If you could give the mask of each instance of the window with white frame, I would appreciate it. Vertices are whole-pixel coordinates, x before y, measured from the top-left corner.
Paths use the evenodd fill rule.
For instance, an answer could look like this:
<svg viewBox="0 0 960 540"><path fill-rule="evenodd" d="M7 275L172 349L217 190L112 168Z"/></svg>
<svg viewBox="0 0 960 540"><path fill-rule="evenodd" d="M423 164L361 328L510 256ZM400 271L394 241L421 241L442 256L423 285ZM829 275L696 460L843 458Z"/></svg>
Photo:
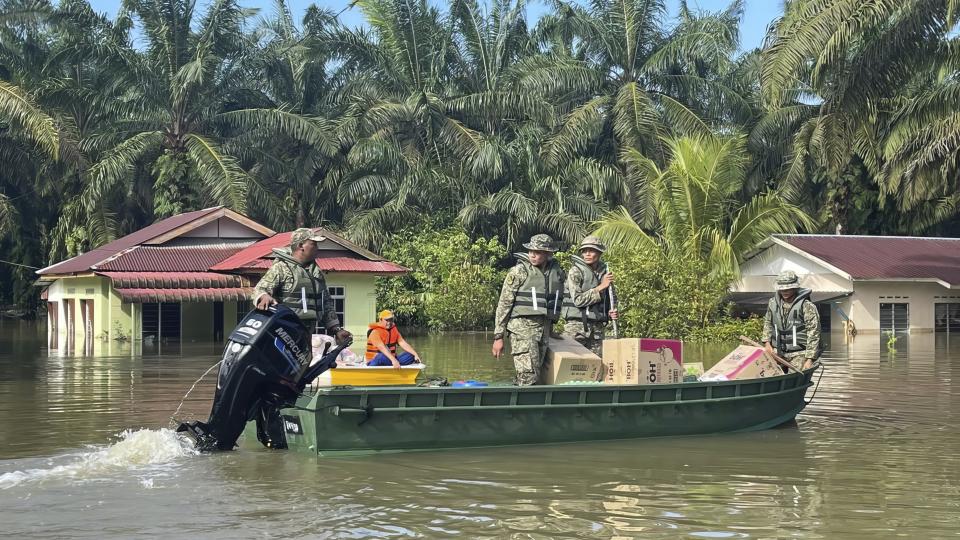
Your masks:
<svg viewBox="0 0 960 540"><path fill-rule="evenodd" d="M327 288L334 305L334 309L340 322L341 326L346 326L347 323L345 317L345 287L339 286L331 286Z"/></svg>

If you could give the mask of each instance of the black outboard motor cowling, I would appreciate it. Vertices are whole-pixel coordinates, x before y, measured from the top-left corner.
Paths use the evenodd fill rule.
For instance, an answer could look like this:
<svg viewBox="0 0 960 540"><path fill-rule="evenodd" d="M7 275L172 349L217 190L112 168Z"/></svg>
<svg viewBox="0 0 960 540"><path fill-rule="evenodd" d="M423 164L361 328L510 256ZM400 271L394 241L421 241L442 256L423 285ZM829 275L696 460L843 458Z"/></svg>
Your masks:
<svg viewBox="0 0 960 540"><path fill-rule="evenodd" d="M248 421L256 419L258 429L258 437L267 447L286 448L283 432L275 427L280 420L279 409L293 404L306 386L327 369L334 367L337 356L353 340L347 340L325 354L317 364L310 366L312 354L311 334L293 311L283 305L275 305L264 311L255 310L248 313L229 336L224 351L211 413L206 423L197 421L179 424L177 432L185 432L195 440L197 448L202 451L232 450Z"/></svg>

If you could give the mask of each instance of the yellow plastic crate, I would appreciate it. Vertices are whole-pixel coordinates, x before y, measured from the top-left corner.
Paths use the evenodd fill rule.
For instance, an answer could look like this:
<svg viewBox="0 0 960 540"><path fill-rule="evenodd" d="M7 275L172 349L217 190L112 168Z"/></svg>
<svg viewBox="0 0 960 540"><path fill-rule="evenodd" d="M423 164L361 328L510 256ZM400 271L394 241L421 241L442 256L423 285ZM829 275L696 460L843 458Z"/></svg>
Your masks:
<svg viewBox="0 0 960 540"><path fill-rule="evenodd" d="M322 374L310 386L390 386L411 385L415 384L416 378L425 367L423 364L413 364L396 369L391 366L379 366L339 367L328 370Z"/></svg>

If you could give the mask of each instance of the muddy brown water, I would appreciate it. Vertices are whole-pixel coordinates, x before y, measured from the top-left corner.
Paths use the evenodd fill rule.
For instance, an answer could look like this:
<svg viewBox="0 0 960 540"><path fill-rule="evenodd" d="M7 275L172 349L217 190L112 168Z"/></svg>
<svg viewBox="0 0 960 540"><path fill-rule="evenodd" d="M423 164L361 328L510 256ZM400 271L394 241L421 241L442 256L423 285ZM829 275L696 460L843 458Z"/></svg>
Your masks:
<svg viewBox="0 0 960 540"><path fill-rule="evenodd" d="M446 538L949 538L960 532L960 441L955 422L960 411L960 338L928 334L900 338L893 350L878 336L861 335L852 345L834 344L825 356L826 370L816 398L793 425L759 433L630 441L416 453L373 457L328 459L264 449L248 441L234 453L195 455L168 430L169 417L190 385L220 357L219 344L149 345L136 352L121 344L100 345L93 355L47 349L43 325L3 320L0 324L0 524L3 536L41 538L185 538ZM431 375L494 381L510 380L510 361L489 358L489 335L461 334L416 338ZM183 418L207 417L214 376L200 383L180 413ZM686 347L686 360L712 362L731 347Z"/></svg>

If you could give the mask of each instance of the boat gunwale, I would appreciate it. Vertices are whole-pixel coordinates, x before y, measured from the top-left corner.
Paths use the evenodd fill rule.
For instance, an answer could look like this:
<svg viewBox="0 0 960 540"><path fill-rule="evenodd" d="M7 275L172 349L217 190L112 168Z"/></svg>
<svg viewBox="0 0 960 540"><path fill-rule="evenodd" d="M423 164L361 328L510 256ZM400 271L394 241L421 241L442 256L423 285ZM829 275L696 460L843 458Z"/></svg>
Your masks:
<svg viewBox="0 0 960 540"><path fill-rule="evenodd" d="M626 390L659 390L716 387L723 387L791 380L799 378L805 380L805 384L796 386L808 388L812 383L811 376L819 367L819 363L809 369L799 373L793 372L773 377L725 381L708 381L682 382L671 384L610 384L598 383L519 386L506 384L494 386L472 387L432 386L364 386L341 385L321 387L312 392L302 394L302 397L313 399L320 395L333 396L342 396L360 393L369 394L394 394L398 392L413 393L477 393L502 392L532 393L561 390L592 391L601 392ZM710 398L711 401L723 398Z"/></svg>

